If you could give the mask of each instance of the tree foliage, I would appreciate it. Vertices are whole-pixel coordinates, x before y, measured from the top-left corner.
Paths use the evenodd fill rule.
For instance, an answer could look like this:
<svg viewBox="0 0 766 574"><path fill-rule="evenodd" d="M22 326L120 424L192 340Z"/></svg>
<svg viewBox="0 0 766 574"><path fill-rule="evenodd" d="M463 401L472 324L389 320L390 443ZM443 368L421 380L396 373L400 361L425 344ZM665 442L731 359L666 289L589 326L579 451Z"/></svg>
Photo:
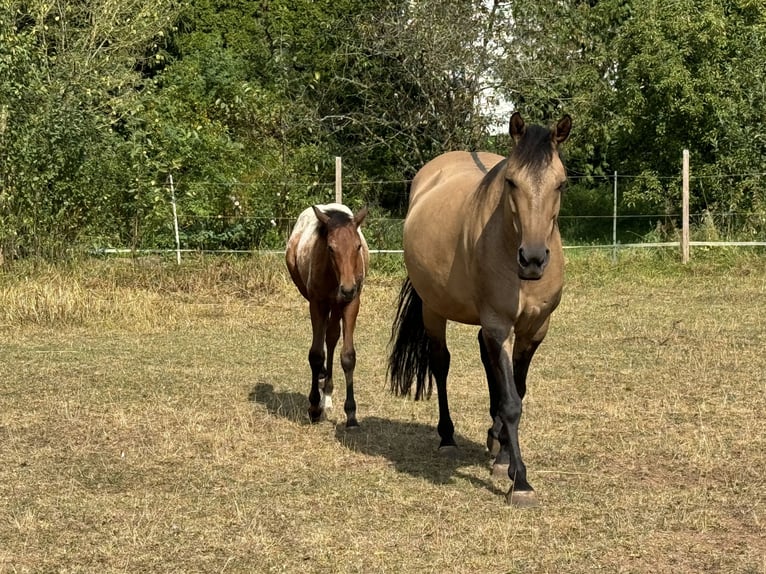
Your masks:
<svg viewBox="0 0 766 574"><path fill-rule="evenodd" d="M508 141L504 134L510 109L520 109L530 120L548 122L570 112L576 128L567 147L568 163L577 183L567 209L608 207L611 197L598 191L599 178L614 171L634 176L622 199L637 209L677 211L681 151L687 148L693 157L693 210L766 212L761 174L766 172L766 143L761 129L766 111L766 7L754 0L565 0L472 0L466 3L443 0L186 0L59 0L0 0L0 243L6 253L59 255L70 248L97 245L169 246L172 241L168 180L173 176L186 246L240 248L280 244L292 217L309 202L331 200L335 155L343 156L347 201L375 205L381 214L403 215L408 181L423 163L444 150L488 148L504 154Z"/></svg>

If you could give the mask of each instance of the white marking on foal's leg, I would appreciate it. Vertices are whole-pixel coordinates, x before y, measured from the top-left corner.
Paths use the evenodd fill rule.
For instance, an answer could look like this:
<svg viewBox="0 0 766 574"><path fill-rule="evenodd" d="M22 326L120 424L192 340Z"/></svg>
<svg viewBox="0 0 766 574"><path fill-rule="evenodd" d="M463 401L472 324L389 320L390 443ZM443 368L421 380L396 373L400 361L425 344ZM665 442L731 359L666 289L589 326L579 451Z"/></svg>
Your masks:
<svg viewBox="0 0 766 574"><path fill-rule="evenodd" d="M332 396L324 393L324 391L320 390L320 401L319 406L321 410L322 416L326 419L328 415L332 413L333 404L332 401Z"/></svg>

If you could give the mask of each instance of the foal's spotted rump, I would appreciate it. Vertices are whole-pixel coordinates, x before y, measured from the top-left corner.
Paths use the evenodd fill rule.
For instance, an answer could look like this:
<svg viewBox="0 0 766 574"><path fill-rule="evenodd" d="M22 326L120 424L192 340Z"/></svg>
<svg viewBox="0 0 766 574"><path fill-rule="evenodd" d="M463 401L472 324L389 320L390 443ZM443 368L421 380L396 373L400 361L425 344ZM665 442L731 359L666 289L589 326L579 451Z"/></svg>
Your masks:
<svg viewBox="0 0 766 574"><path fill-rule="evenodd" d="M316 422L332 406L334 349L342 333L341 363L346 381L346 400L344 404L348 427L358 426L353 391L353 375L356 361L353 334L360 303L360 295L369 262L368 247L360 227L367 214L366 207L355 214L345 205L335 203L309 207L301 213L287 243L286 263L293 282L309 303L313 334L309 357L312 374L309 413L312 422Z"/></svg>

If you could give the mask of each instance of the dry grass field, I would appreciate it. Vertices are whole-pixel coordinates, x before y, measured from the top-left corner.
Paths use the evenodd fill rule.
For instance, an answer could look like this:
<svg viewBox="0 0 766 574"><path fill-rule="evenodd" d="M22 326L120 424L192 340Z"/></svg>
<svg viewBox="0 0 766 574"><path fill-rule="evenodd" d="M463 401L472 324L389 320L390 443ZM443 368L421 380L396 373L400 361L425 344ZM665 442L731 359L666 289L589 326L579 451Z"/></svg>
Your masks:
<svg viewBox="0 0 766 574"><path fill-rule="evenodd" d="M361 430L346 432L342 410L343 384L336 384L335 415L315 426L307 423L309 321L307 307L287 279L280 258L189 260L179 269L170 261L87 261L75 266L20 265L0 273L0 572L200 572L585 573L766 573L766 256L754 253L693 253L693 262L683 268L671 254L624 254L615 266L606 255L569 253L565 296L531 368L520 435L530 477L542 506L524 511L503 504L507 482L491 478L484 443L489 422L487 395L474 327L452 326L450 396L460 454L450 459L437 454L436 400L418 402L389 395L385 379L386 347L401 275L378 271L367 279L357 333L357 397Z"/></svg>

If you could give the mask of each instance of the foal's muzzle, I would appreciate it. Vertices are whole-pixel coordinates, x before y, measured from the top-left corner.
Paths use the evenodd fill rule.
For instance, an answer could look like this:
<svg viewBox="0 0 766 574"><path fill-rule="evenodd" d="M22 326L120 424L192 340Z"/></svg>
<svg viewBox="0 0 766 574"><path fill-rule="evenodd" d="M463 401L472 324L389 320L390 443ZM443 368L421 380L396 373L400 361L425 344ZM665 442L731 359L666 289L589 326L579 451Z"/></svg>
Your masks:
<svg viewBox="0 0 766 574"><path fill-rule="evenodd" d="M519 266L519 278L527 280L536 280L541 278L549 260L550 250L544 246L534 247L530 248L522 245L518 251L517 259Z"/></svg>
<svg viewBox="0 0 766 574"><path fill-rule="evenodd" d="M340 299L345 302L349 302L353 300L356 296L358 292L358 286L354 285L349 288L342 286L340 286L338 294Z"/></svg>

